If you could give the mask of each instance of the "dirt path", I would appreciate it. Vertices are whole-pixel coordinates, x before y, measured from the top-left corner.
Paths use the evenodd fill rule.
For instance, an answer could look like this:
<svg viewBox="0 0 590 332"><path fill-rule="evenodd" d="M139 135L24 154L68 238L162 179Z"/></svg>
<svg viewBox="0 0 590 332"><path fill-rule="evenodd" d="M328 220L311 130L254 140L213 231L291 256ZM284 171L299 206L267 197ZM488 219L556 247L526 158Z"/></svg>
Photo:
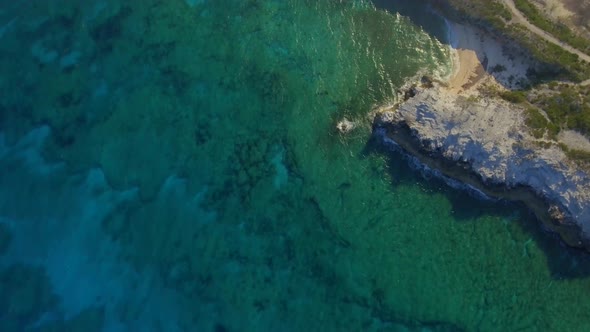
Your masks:
<svg viewBox="0 0 590 332"><path fill-rule="evenodd" d="M526 18L516 7L513 0L503 0L504 3L509 9L512 13L514 21L523 25L530 31L534 33L542 38L547 41L559 46L564 49L571 53L578 55L580 59L590 63L590 56L582 52L559 40L550 34L529 22ZM584 85L590 84L590 81L585 81Z"/></svg>

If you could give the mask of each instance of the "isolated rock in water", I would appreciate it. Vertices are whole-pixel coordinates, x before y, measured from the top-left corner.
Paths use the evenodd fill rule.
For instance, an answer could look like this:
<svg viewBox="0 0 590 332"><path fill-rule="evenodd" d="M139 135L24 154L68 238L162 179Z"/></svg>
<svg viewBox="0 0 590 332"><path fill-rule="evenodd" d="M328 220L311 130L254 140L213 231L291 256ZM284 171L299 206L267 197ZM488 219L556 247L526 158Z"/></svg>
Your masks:
<svg viewBox="0 0 590 332"><path fill-rule="evenodd" d="M564 223L565 222L567 217L564 212L562 212L560 208L558 206L554 205L553 205L549 207L548 212L553 219L560 223Z"/></svg>
<svg viewBox="0 0 590 332"><path fill-rule="evenodd" d="M342 119L342 120L337 123L336 127L341 134L346 134L350 132L355 129L356 125L357 124L345 118Z"/></svg>

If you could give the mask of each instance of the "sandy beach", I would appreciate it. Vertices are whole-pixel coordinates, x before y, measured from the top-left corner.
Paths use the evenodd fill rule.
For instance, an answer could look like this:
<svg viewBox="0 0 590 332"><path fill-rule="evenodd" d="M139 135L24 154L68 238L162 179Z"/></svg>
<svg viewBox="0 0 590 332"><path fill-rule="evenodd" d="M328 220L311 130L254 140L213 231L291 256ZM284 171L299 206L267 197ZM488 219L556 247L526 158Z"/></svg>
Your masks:
<svg viewBox="0 0 590 332"><path fill-rule="evenodd" d="M448 21L450 45L453 54L453 73L450 77L448 83L448 89L455 93L462 93L471 91L483 81L492 81L506 88L515 88L520 78L526 77L526 72L528 68L527 60L519 57L509 57L505 52L500 42L491 36L484 33L478 29L470 26ZM499 70L492 70L494 68Z"/></svg>
<svg viewBox="0 0 590 332"><path fill-rule="evenodd" d="M478 51L481 51L476 39L477 37L476 32L473 28L455 23L449 22L451 46L453 53L453 73L449 80L449 89L454 92L459 93L463 90L463 86L470 83L476 74L477 68L483 68L482 61L478 56Z"/></svg>

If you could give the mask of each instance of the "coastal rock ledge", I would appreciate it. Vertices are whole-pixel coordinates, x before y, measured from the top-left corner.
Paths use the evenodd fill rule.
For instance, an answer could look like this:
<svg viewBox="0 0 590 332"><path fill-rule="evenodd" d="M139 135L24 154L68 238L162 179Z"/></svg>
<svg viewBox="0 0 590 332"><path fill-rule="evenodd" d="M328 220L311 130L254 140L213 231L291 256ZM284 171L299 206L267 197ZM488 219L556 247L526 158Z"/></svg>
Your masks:
<svg viewBox="0 0 590 332"><path fill-rule="evenodd" d="M524 202L549 229L558 233L567 245L590 250L590 179L587 171L568 159L558 145L532 137L525 124L524 110L517 106L495 98L481 98L476 95L468 98L451 92L438 84L425 87L412 87L412 96L400 105L378 109L373 124L374 135L389 147L399 148L423 164L446 177L457 180L492 197Z"/></svg>

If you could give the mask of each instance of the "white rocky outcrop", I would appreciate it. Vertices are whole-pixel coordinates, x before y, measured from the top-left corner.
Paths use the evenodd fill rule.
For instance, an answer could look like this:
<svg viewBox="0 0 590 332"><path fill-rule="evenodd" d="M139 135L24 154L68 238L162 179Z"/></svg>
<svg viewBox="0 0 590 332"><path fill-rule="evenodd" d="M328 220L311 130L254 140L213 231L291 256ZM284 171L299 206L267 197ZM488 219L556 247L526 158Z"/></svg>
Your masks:
<svg viewBox="0 0 590 332"><path fill-rule="evenodd" d="M346 118L341 119L336 125L337 130L342 134L347 134L349 133L356 128L357 124L356 123L351 121Z"/></svg>
<svg viewBox="0 0 590 332"><path fill-rule="evenodd" d="M530 135L525 125L524 112L516 106L498 99L488 99L466 98L448 91L443 87L435 86L429 89L417 88L417 94L395 109L391 108L382 110L378 113L375 124L376 128L386 129L402 125L407 126L419 141L422 149L433 152L449 160L465 162L486 184L501 184L511 188L523 186L531 188L537 195L548 202L546 209L556 222L568 221L577 224L586 240L590 239L590 178L587 172L569 160L561 149L554 144L547 147L542 147L539 140Z"/></svg>

